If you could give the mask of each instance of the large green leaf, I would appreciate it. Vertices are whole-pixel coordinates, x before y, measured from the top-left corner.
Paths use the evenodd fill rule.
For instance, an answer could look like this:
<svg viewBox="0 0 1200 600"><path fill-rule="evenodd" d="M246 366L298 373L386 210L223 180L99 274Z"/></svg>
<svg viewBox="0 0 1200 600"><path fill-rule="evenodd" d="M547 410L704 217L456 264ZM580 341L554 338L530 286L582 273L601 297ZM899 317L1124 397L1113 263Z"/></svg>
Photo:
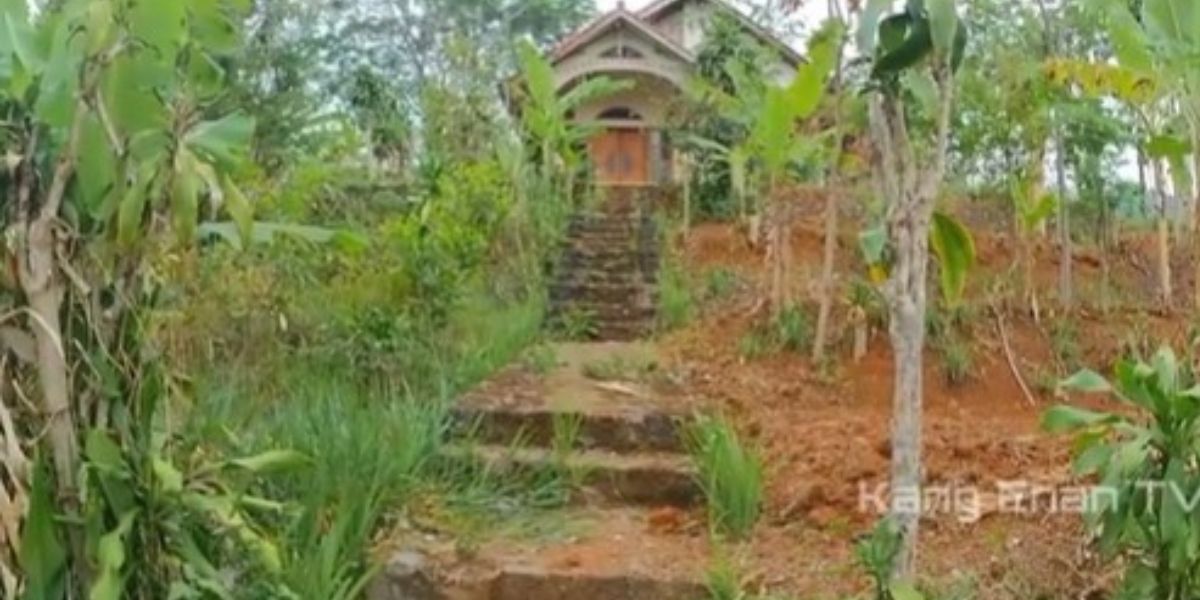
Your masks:
<svg viewBox="0 0 1200 600"><path fill-rule="evenodd" d="M154 2L139 1L132 3L129 13L129 30L132 35L146 43L157 55L159 59L172 64L180 47L183 43L187 28L187 14L185 1L179 0Z"/></svg>
<svg viewBox="0 0 1200 600"><path fill-rule="evenodd" d="M891 10L895 0L867 0L863 11L859 19L858 29L856 33L856 41L859 51L866 56L874 53L879 31L879 25L881 18Z"/></svg>
<svg viewBox="0 0 1200 600"><path fill-rule="evenodd" d="M221 180L225 210L237 225L239 234L243 242L248 242L253 236L254 211L253 207L237 185L230 178L226 177Z"/></svg>
<svg viewBox="0 0 1200 600"><path fill-rule="evenodd" d="M934 50L930 21L926 18L913 18L911 26L906 30L904 40L893 49L885 51L876 59L872 73L872 77L890 77L916 65L928 56Z"/></svg>
<svg viewBox="0 0 1200 600"><path fill-rule="evenodd" d="M1154 68L1154 57L1148 40L1143 29L1129 9L1129 5L1121 0L1106 0L1108 5L1105 16L1105 24L1119 62L1124 67L1145 73L1151 72Z"/></svg>
<svg viewBox="0 0 1200 600"><path fill-rule="evenodd" d="M1077 407L1065 405L1059 405L1053 407L1045 412L1042 418L1042 428L1051 433L1063 433L1114 422L1116 418L1110 414L1097 412Z"/></svg>
<svg viewBox="0 0 1200 600"><path fill-rule="evenodd" d="M808 47L808 60L799 67L795 78L789 87L789 93L794 105L795 117L801 119L808 118L817 108L827 88L827 79L836 66L838 49L844 32L843 24L834 20L828 20L811 38Z"/></svg>
<svg viewBox="0 0 1200 600"><path fill-rule="evenodd" d="M98 574L89 593L89 600L120 600L122 596L122 578L121 573L126 561L125 539L131 530L138 512L134 510L122 515L116 528L99 539L97 547Z"/></svg>
<svg viewBox="0 0 1200 600"><path fill-rule="evenodd" d="M293 450L271 450L252 456L229 460L229 465L260 474L290 471L303 467L311 462L310 458L304 454Z"/></svg>
<svg viewBox="0 0 1200 600"><path fill-rule="evenodd" d="M974 241L968 230L954 218L941 212L936 212L933 217L930 235L930 247L938 258L941 287L944 298L949 305L957 304L961 299L966 288L967 276L974 264L976 257Z"/></svg>
<svg viewBox="0 0 1200 600"><path fill-rule="evenodd" d="M32 483L29 494L29 505L21 540L20 560L25 580L24 599L31 600L66 598L67 552L61 541L55 520L54 479L47 465L39 456L34 465Z"/></svg>
<svg viewBox="0 0 1200 600"><path fill-rule="evenodd" d="M191 150L204 158L225 168L232 168L239 164L247 151L254 131L255 123L254 119L239 113L233 113L215 121L206 121L198 124L185 134L185 142Z"/></svg>
<svg viewBox="0 0 1200 600"><path fill-rule="evenodd" d="M1166 43L1173 53L1186 53L1195 52L1193 47L1200 35L1200 4L1193 0L1144 0L1143 9L1143 20L1150 37Z"/></svg>
<svg viewBox="0 0 1200 600"><path fill-rule="evenodd" d="M927 0L927 6L933 44L935 49L944 57L952 54L959 26L959 19L957 15L955 0Z"/></svg>

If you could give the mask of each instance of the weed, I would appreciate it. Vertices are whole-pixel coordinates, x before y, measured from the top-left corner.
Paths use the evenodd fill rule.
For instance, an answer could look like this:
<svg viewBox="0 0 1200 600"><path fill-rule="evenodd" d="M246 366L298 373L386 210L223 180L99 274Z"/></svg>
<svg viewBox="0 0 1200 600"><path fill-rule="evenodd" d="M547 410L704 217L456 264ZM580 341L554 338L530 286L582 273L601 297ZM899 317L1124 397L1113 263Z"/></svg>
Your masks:
<svg viewBox="0 0 1200 600"><path fill-rule="evenodd" d="M740 285L740 279L734 271L725 267L719 267L708 271L705 277L704 298L705 302L720 302L729 299L737 290Z"/></svg>
<svg viewBox="0 0 1200 600"><path fill-rule="evenodd" d="M660 276L659 295L659 331L670 331L682 327L693 319L695 312L695 299L688 274L678 260L670 259L664 265Z"/></svg>
<svg viewBox="0 0 1200 600"><path fill-rule="evenodd" d="M887 311L885 299L879 289L863 278L855 278L850 283L848 295L848 300L851 306L861 308L871 326L875 328L883 328L887 322Z"/></svg>
<svg viewBox="0 0 1200 600"><path fill-rule="evenodd" d="M772 343L768 336L763 332L755 328L747 332L740 337L738 343L738 351L740 356L746 360L753 360L769 354L772 349Z"/></svg>
<svg viewBox="0 0 1200 600"><path fill-rule="evenodd" d="M594 338L598 332L595 314L591 311L583 309L573 308L558 315L552 324L552 330L557 338L567 341L582 341Z"/></svg>
<svg viewBox="0 0 1200 600"><path fill-rule="evenodd" d="M643 381L659 367L653 358L640 356L636 357L616 354L605 358L585 363L581 368L584 376L597 381Z"/></svg>
<svg viewBox="0 0 1200 600"><path fill-rule="evenodd" d="M692 459L697 468L699 481L708 501L710 527L717 533L736 538L743 538L752 530L760 515L763 498L763 465L756 451L743 444L733 426L723 418L701 417L687 429L686 439Z"/></svg>
<svg viewBox="0 0 1200 600"><path fill-rule="evenodd" d="M1115 597L1180 600L1200 595L1200 570L1191 554L1195 535L1194 521L1200 517L1200 508L1188 500L1200 486L1200 478L1192 467L1200 458L1200 450L1194 442L1197 423L1195 380L1188 367L1181 365L1173 350L1163 347L1147 362L1135 359L1122 359L1114 366L1114 381L1110 382L1094 371L1084 369L1060 384L1065 391L1108 393L1125 405L1137 407L1142 414L1131 415L1125 410L1111 413L1090 411L1073 405L1058 405L1045 413L1042 426L1051 433L1072 433L1075 437L1074 470L1081 476L1094 476L1105 486L1105 501L1087 516L1086 524L1095 534L1100 555L1107 560L1136 555L1139 559L1125 564L1124 578ZM1162 491L1145 485L1148 481L1164 486Z"/></svg>
<svg viewBox="0 0 1200 600"><path fill-rule="evenodd" d="M811 346L814 333L814 327L808 314L801 307L793 305L784 308L774 319L772 326L777 345L782 349L795 352L801 352L806 350Z"/></svg>
<svg viewBox="0 0 1200 600"><path fill-rule="evenodd" d="M545 344L539 344L528 349L525 353L523 358L523 362L527 368L540 375L544 375L549 373L555 369L559 364L558 357L553 346Z"/></svg>
<svg viewBox="0 0 1200 600"><path fill-rule="evenodd" d="M766 355L785 351L798 352L805 352L811 345L814 334L814 327L810 316L801 306L786 306L768 321L754 326L739 339L739 354L745 359L750 360Z"/></svg>
<svg viewBox="0 0 1200 600"><path fill-rule="evenodd" d="M879 522L869 535L858 541L855 548L856 556L860 565L867 573L872 581L875 600L893 600L892 581L892 570L901 548L901 537L898 529L890 519L884 519Z"/></svg>
<svg viewBox="0 0 1200 600"><path fill-rule="evenodd" d="M707 570L705 577L705 586L708 593L709 600L748 600L747 595L742 591L740 577L737 570L729 560L724 558L717 558Z"/></svg>
<svg viewBox="0 0 1200 600"><path fill-rule="evenodd" d="M953 385L958 385L967 381L972 374L974 364L973 351L969 343L963 340L958 335L954 335L940 343L940 350L944 372L947 382Z"/></svg>
<svg viewBox="0 0 1200 600"><path fill-rule="evenodd" d="M1056 319L1051 322L1049 335L1052 349L1059 361L1068 369L1072 370L1078 368L1081 363L1082 354L1077 327L1075 323L1068 319Z"/></svg>

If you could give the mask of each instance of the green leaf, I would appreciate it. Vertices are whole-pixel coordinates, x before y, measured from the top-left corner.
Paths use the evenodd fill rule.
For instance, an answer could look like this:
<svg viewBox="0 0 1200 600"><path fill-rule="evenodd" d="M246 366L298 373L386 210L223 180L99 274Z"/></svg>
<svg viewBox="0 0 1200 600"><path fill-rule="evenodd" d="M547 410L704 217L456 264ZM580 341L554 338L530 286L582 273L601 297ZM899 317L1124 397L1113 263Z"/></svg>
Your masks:
<svg viewBox="0 0 1200 600"><path fill-rule="evenodd" d="M968 230L954 218L941 212L935 212L932 223L930 245L939 262L940 281L944 299L951 305L957 304L961 299L965 291L968 273L975 263L976 257L974 241Z"/></svg>
<svg viewBox="0 0 1200 600"><path fill-rule="evenodd" d="M1088 369L1083 369L1057 384L1060 390L1088 393L1108 393L1112 391L1112 386L1104 377L1092 370Z"/></svg>
<svg viewBox="0 0 1200 600"><path fill-rule="evenodd" d="M903 584L897 583L890 586L889 590L892 600L925 600L925 598L912 584Z"/></svg>
<svg viewBox="0 0 1200 600"><path fill-rule="evenodd" d="M827 88L826 80L836 66L838 50L844 31L841 23L832 19L825 22L822 26L811 38L808 45L808 61L800 65L795 78L789 87L789 91L794 107L795 118L804 119L810 116L818 107Z"/></svg>
<svg viewBox="0 0 1200 600"><path fill-rule="evenodd" d="M237 226L242 242L246 244L253 238L254 216L253 208L236 184L226 177L221 179L225 208Z"/></svg>
<svg viewBox="0 0 1200 600"><path fill-rule="evenodd" d="M1109 7L1106 15L1105 24L1119 62L1124 67L1145 73L1152 72L1154 68L1154 59L1149 42L1144 31L1133 14L1130 12L1128 3L1115 0L1108 3Z"/></svg>
<svg viewBox="0 0 1200 600"><path fill-rule="evenodd" d="M40 456L35 459L29 496L29 504L20 546L20 561L25 579L24 599L39 600L66 597L67 551L60 540L58 528L55 522L54 481L46 462Z"/></svg>
<svg viewBox="0 0 1200 600"><path fill-rule="evenodd" d="M132 3L129 13L129 30L132 35L149 45L157 55L159 60L168 63L173 63L180 47L184 41L187 25L186 3L180 0L166 2L140 1Z"/></svg>
<svg viewBox="0 0 1200 600"><path fill-rule="evenodd" d="M1181 136L1166 134L1159 134L1151 137L1145 144L1145 150L1148 156L1152 158L1162 158L1179 157L1187 155L1191 153L1191 143L1186 139Z"/></svg>
<svg viewBox="0 0 1200 600"><path fill-rule="evenodd" d="M927 0L927 6L934 49L945 58L952 54L959 24L955 0Z"/></svg>
<svg viewBox="0 0 1200 600"><path fill-rule="evenodd" d="M906 33L903 41L894 50L886 51L876 59L872 73L872 77L878 78L897 75L904 70L913 67L928 56L934 50L930 27L929 19L921 18L916 18Z"/></svg>
<svg viewBox="0 0 1200 600"><path fill-rule="evenodd" d="M229 460L228 465L237 467L260 474L295 470L310 463L310 459L302 453L291 450L271 450L253 456Z"/></svg>
<svg viewBox="0 0 1200 600"><path fill-rule="evenodd" d="M1195 43L1200 35L1200 8L1194 0L1145 0L1143 4L1143 20L1150 38L1165 41L1176 48L1189 46Z"/></svg>
<svg viewBox="0 0 1200 600"><path fill-rule="evenodd" d="M1096 412L1068 405L1058 405L1047 410L1043 415L1041 425L1043 429L1051 433L1062 433L1114 422L1116 418L1109 414Z"/></svg>
<svg viewBox="0 0 1200 600"><path fill-rule="evenodd" d="M143 233L142 228L148 199L146 186L140 182L136 182L126 190L125 194L121 199L118 208L117 237L118 244L127 248L141 240Z"/></svg>
<svg viewBox="0 0 1200 600"><path fill-rule="evenodd" d="M105 535L99 540L97 548L97 557L99 573L89 593L89 600L120 600L122 596L122 586L121 571L126 561L125 538L132 528L137 510L126 512L120 519L117 528Z"/></svg>
<svg viewBox="0 0 1200 600"><path fill-rule="evenodd" d="M859 236L859 247L865 262L869 265L873 265L880 264L884 258L884 252L886 248L888 240L886 230L884 226L880 225L861 232Z"/></svg>
<svg viewBox="0 0 1200 600"><path fill-rule="evenodd" d="M152 461L152 468L156 479L164 492L169 493L177 493L183 491L184 479L183 474L174 465L160 457L155 456Z"/></svg>
<svg viewBox="0 0 1200 600"><path fill-rule="evenodd" d="M27 17L11 12L6 12L0 16L0 22L7 34L6 46L12 51L25 69L29 72L35 74L40 74L44 66L46 58L36 43L33 29Z"/></svg>
<svg viewBox="0 0 1200 600"><path fill-rule="evenodd" d="M880 29L880 20L883 15L889 12L894 4L894 0L867 0L866 5L860 17L856 40L859 51L865 55L870 55L874 52Z"/></svg>
<svg viewBox="0 0 1200 600"><path fill-rule="evenodd" d="M921 111L928 117L937 116L940 103L937 85L930 73L926 71L910 71L903 72L901 79L903 85L916 99Z"/></svg>
<svg viewBox="0 0 1200 600"><path fill-rule="evenodd" d="M246 153L255 127L254 119L235 112L216 121L206 121L198 124L185 135L185 142L192 151L198 154L226 169L236 167Z"/></svg>
<svg viewBox="0 0 1200 600"><path fill-rule="evenodd" d="M192 160L186 158L186 154L180 153L184 160L180 161L179 170L174 176L172 195L172 218L178 240L182 243L189 244L194 242L196 229L199 216L199 191L201 184L200 178L194 170L194 165Z"/></svg>

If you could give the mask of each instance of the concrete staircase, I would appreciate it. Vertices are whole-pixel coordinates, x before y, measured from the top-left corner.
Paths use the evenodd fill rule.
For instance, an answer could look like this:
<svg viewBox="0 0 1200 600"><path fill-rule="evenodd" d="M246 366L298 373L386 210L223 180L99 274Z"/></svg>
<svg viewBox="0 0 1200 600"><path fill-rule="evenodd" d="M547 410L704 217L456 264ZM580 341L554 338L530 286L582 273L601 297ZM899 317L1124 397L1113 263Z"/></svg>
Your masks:
<svg viewBox="0 0 1200 600"><path fill-rule="evenodd" d="M658 275L661 258L661 244L651 208L656 196L647 191L635 188L612 188L600 208L576 214L570 222L563 254L550 289L550 320L562 324L582 317L589 325L590 338L600 340L629 340L647 337L654 331L657 315L658 291Z"/></svg>
<svg viewBox="0 0 1200 600"><path fill-rule="evenodd" d="M581 478L563 517L570 521L592 524L560 542L534 542L499 538L480 548L468 562L455 556L436 558L436 553L396 553L371 587L369 600L702 600L708 597L702 582L707 552L706 538L698 533L655 534L651 530L658 515L697 515L704 499L679 429L692 413L692 407L658 396L649 385L628 381L611 385L588 378L586 366L615 356L630 357L649 351L643 343L604 342L561 344L555 348L558 367L540 375L516 367L501 373L464 397L455 410L458 434L469 434L472 444L459 450L488 465L490 470L563 468L551 449L562 423L574 423L576 441L565 466ZM572 556L607 557L575 564Z"/></svg>

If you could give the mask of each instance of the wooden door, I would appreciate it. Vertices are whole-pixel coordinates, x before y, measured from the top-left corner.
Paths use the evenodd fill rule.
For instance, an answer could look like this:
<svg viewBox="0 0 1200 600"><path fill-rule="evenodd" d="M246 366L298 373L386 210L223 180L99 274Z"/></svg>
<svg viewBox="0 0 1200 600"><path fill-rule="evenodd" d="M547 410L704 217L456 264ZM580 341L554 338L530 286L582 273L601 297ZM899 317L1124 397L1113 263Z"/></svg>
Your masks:
<svg viewBox="0 0 1200 600"><path fill-rule="evenodd" d="M649 138L646 130L633 128L613 128L596 135L590 143L590 151L597 183L608 185L641 185L649 182Z"/></svg>

